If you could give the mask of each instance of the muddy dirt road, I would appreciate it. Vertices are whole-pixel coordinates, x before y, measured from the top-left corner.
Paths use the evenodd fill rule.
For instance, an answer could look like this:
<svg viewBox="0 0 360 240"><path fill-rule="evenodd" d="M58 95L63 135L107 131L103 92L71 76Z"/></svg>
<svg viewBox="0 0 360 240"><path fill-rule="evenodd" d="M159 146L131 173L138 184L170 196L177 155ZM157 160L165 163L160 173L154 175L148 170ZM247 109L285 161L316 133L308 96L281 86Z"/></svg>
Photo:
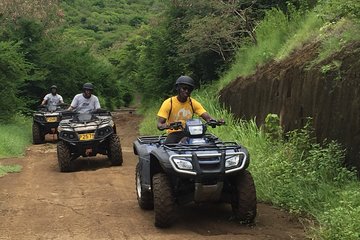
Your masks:
<svg viewBox="0 0 360 240"><path fill-rule="evenodd" d="M0 178L0 239L156 239L172 239L176 240L189 239L242 239L247 240L258 239L305 239L303 226L287 214L263 203L258 205L258 215L255 226L244 226L228 220L231 214L231 208L226 205L191 205L181 208L178 221L172 228L163 230L155 228L153 222L153 211L143 211L138 207L135 190L134 171L137 159L132 152L132 143L138 134L137 127L141 119L136 114L122 113L115 113L116 123L121 140L124 159L124 164L120 167L109 166L106 156L102 156L86 160L77 161L76 167L78 171L71 173L60 173L57 166L56 145L51 138L47 138L48 142L44 144L29 147L24 158L10 159L1 159L0 163L22 164L23 168L22 173L12 174Z"/></svg>

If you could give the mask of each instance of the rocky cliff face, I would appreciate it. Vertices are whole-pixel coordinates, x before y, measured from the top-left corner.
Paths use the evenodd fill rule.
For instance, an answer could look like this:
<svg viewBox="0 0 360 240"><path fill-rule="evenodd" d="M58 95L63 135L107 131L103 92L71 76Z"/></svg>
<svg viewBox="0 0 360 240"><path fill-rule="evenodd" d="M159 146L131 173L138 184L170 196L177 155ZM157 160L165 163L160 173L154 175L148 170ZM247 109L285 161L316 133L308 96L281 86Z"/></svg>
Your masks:
<svg viewBox="0 0 360 240"><path fill-rule="evenodd" d="M282 62L272 62L258 69L255 75L235 80L220 92L220 99L233 113L237 118L251 119L255 117L258 124L262 124L268 112L279 114L281 123L286 131L302 127L307 117L312 117L318 140L329 139L334 139L343 144L347 149L347 163L360 168L360 41L348 45L327 59L315 65L310 64L317 56L320 49L318 44L310 44L304 47Z"/></svg>

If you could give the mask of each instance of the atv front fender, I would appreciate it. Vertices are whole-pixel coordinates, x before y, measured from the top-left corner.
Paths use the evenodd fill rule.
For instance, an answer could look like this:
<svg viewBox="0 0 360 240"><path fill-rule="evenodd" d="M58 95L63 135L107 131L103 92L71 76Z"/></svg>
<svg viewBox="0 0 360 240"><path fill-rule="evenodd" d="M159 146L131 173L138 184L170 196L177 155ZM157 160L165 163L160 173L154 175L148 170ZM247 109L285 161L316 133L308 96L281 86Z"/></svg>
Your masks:
<svg viewBox="0 0 360 240"><path fill-rule="evenodd" d="M172 172L173 172L173 168L169 160L169 154L162 148L157 148L153 150L150 155L151 155L151 165L154 166L156 161L160 168L157 172L152 172L152 174L154 174L158 172L160 170L167 173ZM154 168L153 170L155 170Z"/></svg>

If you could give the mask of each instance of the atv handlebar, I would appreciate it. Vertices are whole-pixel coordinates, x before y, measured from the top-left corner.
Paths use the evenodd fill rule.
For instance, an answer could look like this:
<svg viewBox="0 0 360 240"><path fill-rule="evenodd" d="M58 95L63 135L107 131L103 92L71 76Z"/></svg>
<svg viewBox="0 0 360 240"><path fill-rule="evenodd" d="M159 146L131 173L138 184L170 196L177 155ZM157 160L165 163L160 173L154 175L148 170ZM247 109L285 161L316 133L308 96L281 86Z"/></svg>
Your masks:
<svg viewBox="0 0 360 240"><path fill-rule="evenodd" d="M165 130L165 129L176 130L182 129L184 128L182 124L182 122L178 121L180 122L173 122L169 124L169 125L162 129ZM221 119L222 120L216 120L212 119L208 122L204 123L204 125L208 125L214 128L217 126L225 125L225 121Z"/></svg>
<svg viewBox="0 0 360 240"><path fill-rule="evenodd" d="M211 119L210 121L205 124L208 125L212 127L213 128L215 128L217 126L225 125L225 121L221 119L222 120L217 120Z"/></svg>
<svg viewBox="0 0 360 240"><path fill-rule="evenodd" d="M173 122L169 124L165 129L167 129L176 130L183 129L182 122Z"/></svg>

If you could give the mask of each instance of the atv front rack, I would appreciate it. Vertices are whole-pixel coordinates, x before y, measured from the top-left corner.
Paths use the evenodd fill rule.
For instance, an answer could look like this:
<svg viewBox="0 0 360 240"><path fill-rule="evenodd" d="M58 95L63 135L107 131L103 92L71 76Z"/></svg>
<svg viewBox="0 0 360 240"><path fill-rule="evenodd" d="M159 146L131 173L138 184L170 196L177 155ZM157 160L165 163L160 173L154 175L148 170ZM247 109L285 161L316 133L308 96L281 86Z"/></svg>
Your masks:
<svg viewBox="0 0 360 240"><path fill-rule="evenodd" d="M137 138L138 142L142 144L154 144L159 143L159 144L165 141L166 137L165 135L161 135L159 136L141 136Z"/></svg>
<svg viewBox="0 0 360 240"><path fill-rule="evenodd" d="M214 150L219 151L233 150L236 151L241 149L242 147L235 142L217 142L219 143L207 144L201 144L197 145L193 144L164 144L164 148L175 152L192 151L210 151Z"/></svg>
<svg viewBox="0 0 360 240"><path fill-rule="evenodd" d="M237 151L243 148L236 142L232 141L228 141L224 142L222 141L218 141L217 137L211 134L206 134L205 137L213 140L213 142L206 144L194 144L174 143L164 144L165 138L166 140L166 135L154 136L141 136L137 138L138 142L142 144L162 144L165 149L177 152L190 151L205 151L218 150L222 151L231 150Z"/></svg>

